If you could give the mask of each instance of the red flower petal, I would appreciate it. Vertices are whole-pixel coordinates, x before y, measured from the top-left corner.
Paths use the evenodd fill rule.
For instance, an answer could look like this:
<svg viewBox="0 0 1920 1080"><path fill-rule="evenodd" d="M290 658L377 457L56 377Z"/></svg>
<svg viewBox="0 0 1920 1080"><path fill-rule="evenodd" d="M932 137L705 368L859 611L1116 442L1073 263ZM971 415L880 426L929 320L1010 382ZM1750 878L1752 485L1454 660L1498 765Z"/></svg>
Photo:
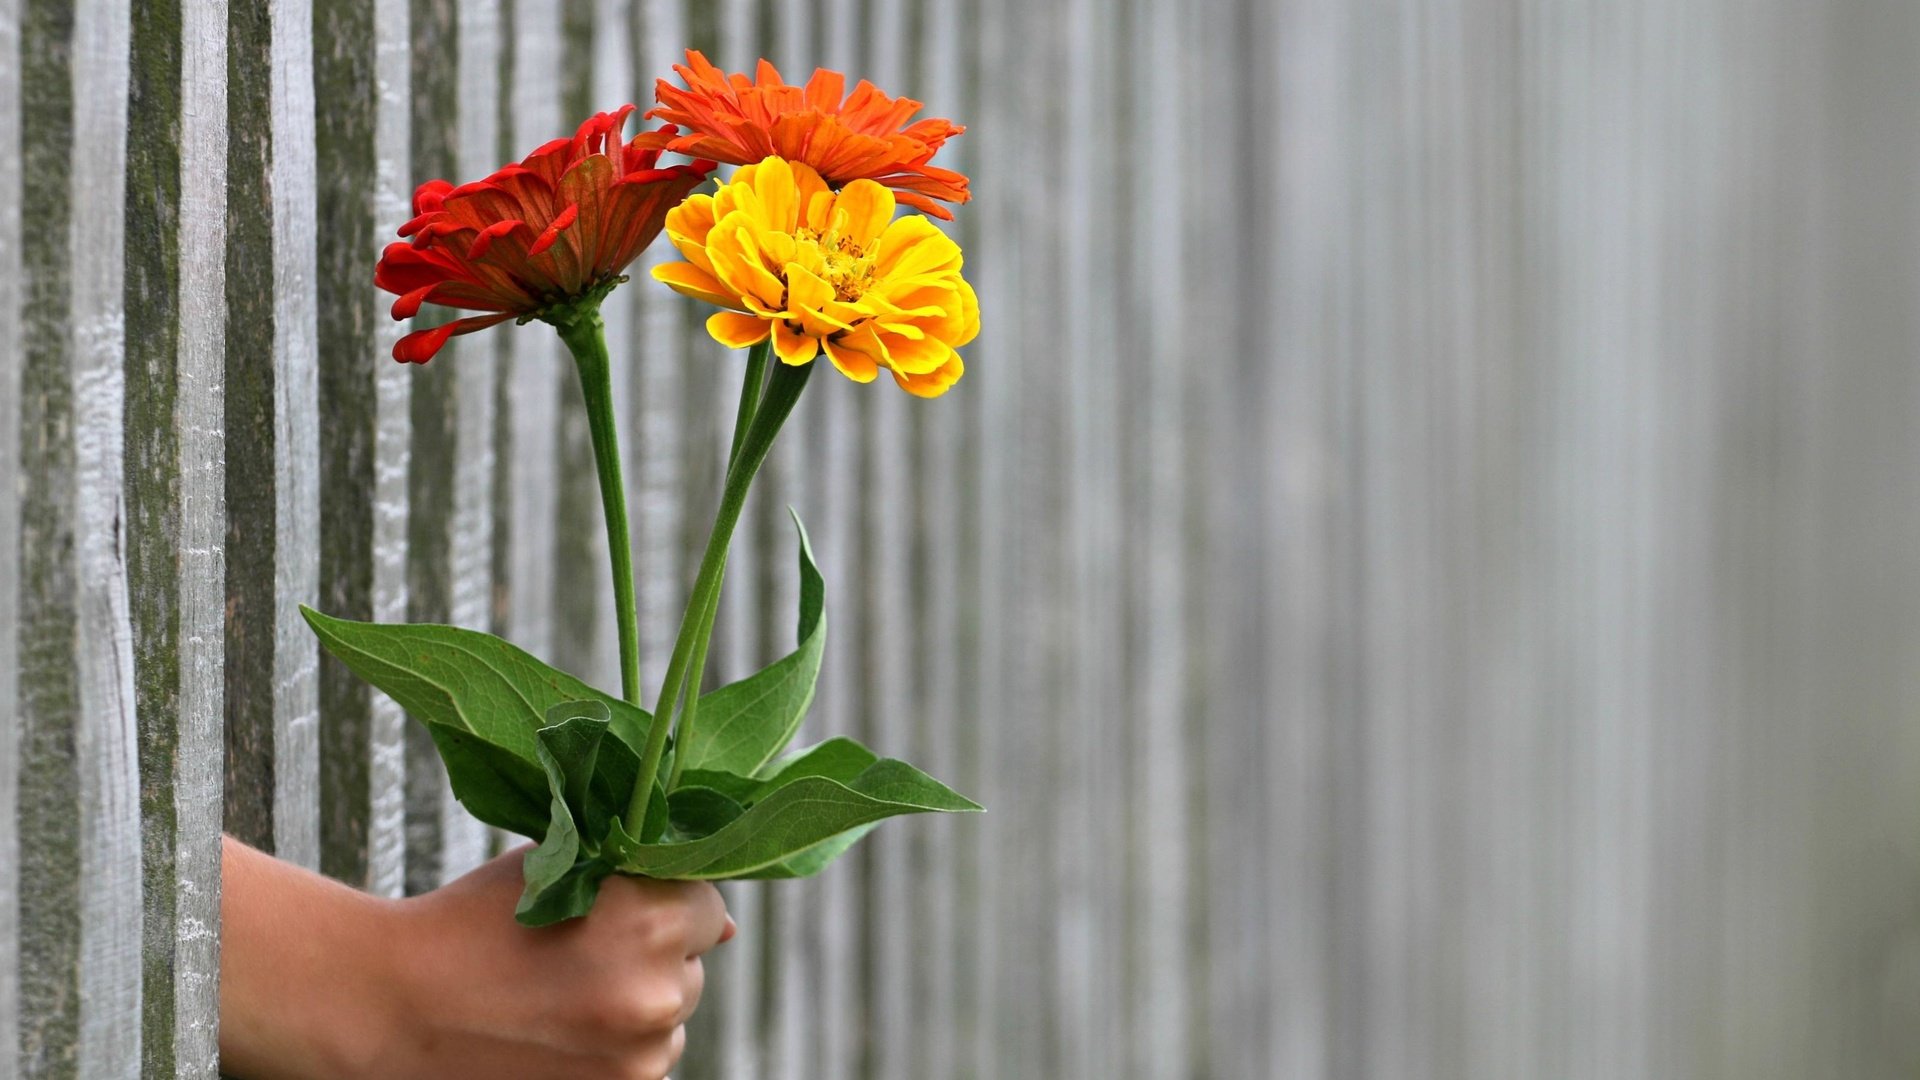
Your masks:
<svg viewBox="0 0 1920 1080"><path fill-rule="evenodd" d="M393 350L394 359L399 362L423 364L431 360L452 336L466 334L495 325L511 317L506 314L462 318L428 330L418 331L406 335L397 341Z"/></svg>
<svg viewBox="0 0 1920 1080"><path fill-rule="evenodd" d="M529 255L538 255L550 248L557 240L561 233L574 223L579 214L579 204L569 204L541 233L529 250Z"/></svg>
<svg viewBox="0 0 1920 1080"><path fill-rule="evenodd" d="M433 290L439 287L440 282L434 282L408 292L396 300L391 310L391 317L397 320L411 319L416 314Z"/></svg>

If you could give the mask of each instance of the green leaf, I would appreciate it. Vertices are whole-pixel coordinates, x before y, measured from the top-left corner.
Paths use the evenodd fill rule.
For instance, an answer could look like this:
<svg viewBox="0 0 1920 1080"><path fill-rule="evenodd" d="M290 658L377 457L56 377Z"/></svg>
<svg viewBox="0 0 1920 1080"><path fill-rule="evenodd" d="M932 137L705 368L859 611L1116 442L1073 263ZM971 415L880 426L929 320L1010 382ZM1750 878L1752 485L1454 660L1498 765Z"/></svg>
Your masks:
<svg viewBox="0 0 1920 1080"><path fill-rule="evenodd" d="M541 927L586 915L591 909L602 881L615 872L613 867L599 859L582 860L562 872L555 878L536 887L532 860L539 851L528 853L525 871L529 881L515 912L515 920L526 926Z"/></svg>
<svg viewBox="0 0 1920 1080"><path fill-rule="evenodd" d="M873 752L852 739L837 736L811 747L790 752L761 768L756 776L744 776L720 770L690 769L682 777L682 789L705 788L721 794L743 806L748 806L783 784L807 776L821 776L847 783L880 759Z"/></svg>
<svg viewBox="0 0 1920 1080"><path fill-rule="evenodd" d="M545 772L515 755L461 729L430 722L425 725L444 761L455 796L478 821L537 840L547 830L549 790Z"/></svg>
<svg viewBox="0 0 1920 1080"><path fill-rule="evenodd" d="M833 737L811 747L787 753L761 770L761 775L770 787L807 776L820 776L848 783L881 760L874 752L852 739L844 737Z"/></svg>
<svg viewBox="0 0 1920 1080"><path fill-rule="evenodd" d="M668 795L671 828L676 839L695 839L712 834L739 817L744 811L742 804L721 791L702 786L683 785Z"/></svg>
<svg viewBox="0 0 1920 1080"><path fill-rule="evenodd" d="M800 602L796 650L753 675L700 697L696 728L684 734L678 752L684 756L683 770L708 770L751 776L790 743L813 699L825 640L824 585L814 560L807 534L797 514L792 515L799 534Z"/></svg>
<svg viewBox="0 0 1920 1080"><path fill-rule="evenodd" d="M544 839L523 861L525 887L515 917L525 925L538 926L585 914L597 896L598 884L612 868L595 857L599 845L581 834L580 825L589 818L589 804L593 801L597 764L610 722L610 714L604 703L588 700L558 704L548 711L552 724L537 731L536 750L551 792L549 819Z"/></svg>
<svg viewBox="0 0 1920 1080"><path fill-rule="evenodd" d="M621 871L668 879L720 879L759 876L790 876L818 870L853 842L819 852L813 850L847 833L888 817L909 813L978 811L981 807L904 762L881 758L845 782L822 775L797 776L780 782L737 818L709 836L687 841L645 845L608 845L606 853Z"/></svg>
<svg viewBox="0 0 1920 1080"><path fill-rule="evenodd" d="M382 690L420 721L466 732L537 767L536 732L544 725L547 710L570 701L591 700L605 704L611 716L610 729L638 758L651 723L648 713L548 665L506 641L481 632L433 624L376 624L333 618L302 605L301 611L325 648L366 681Z"/></svg>
<svg viewBox="0 0 1920 1080"><path fill-rule="evenodd" d="M781 861L741 876L746 880L781 880L809 877L823 870L832 862L849 850L880 823L873 822L842 833Z"/></svg>
<svg viewBox="0 0 1920 1080"><path fill-rule="evenodd" d="M559 800L577 823L587 823L588 806L593 794L596 766L610 721L610 712L603 703L588 700L559 704L548 711L549 724L537 732L541 760L554 798Z"/></svg>
<svg viewBox="0 0 1920 1080"><path fill-rule="evenodd" d="M765 782L759 779L716 770L689 770L682 775L681 786L676 792L694 789L705 789L719 793L745 807L760 795L765 788Z"/></svg>

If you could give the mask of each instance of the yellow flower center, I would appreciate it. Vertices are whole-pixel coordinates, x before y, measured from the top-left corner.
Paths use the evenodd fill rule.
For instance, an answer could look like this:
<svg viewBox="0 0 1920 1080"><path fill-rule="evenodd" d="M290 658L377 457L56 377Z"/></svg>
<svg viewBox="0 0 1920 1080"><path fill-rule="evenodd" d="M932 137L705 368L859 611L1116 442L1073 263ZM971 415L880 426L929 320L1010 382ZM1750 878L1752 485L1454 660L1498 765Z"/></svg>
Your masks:
<svg viewBox="0 0 1920 1080"><path fill-rule="evenodd" d="M837 300L850 303L857 301L873 286L874 260L859 244L831 229L823 232L802 226L796 235L799 240L816 242L822 254L824 264L819 276L833 286Z"/></svg>

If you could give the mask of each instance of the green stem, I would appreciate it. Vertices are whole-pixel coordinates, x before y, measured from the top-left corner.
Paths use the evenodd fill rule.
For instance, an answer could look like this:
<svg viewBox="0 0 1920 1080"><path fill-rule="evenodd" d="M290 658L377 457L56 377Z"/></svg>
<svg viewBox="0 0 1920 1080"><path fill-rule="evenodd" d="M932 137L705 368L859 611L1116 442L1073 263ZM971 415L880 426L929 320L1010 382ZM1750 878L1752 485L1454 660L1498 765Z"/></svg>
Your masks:
<svg viewBox="0 0 1920 1080"><path fill-rule="evenodd" d="M751 347L748 353L746 370L744 374L735 426L732 438L728 464L730 468L739 455L741 445L755 413L765 384L771 347L771 336L769 339Z"/></svg>
<svg viewBox="0 0 1920 1080"><path fill-rule="evenodd" d="M668 666L625 820L629 833L641 835L650 792L664 754L669 718L678 702L695 651L704 654L701 629L710 627L709 611L716 602L730 539L738 522L751 483L815 365L792 366L779 363L773 373L729 469L723 494Z"/></svg>
<svg viewBox="0 0 1920 1080"><path fill-rule="evenodd" d="M587 408L592 443L603 504L612 573L619 642L623 699L638 706L640 702L640 671L636 605L630 539L611 384L609 355L597 302L577 308L572 318L555 324L575 360Z"/></svg>
<svg viewBox="0 0 1920 1080"><path fill-rule="evenodd" d="M694 651L688 661L684 702L678 726L683 741L695 728L702 685L724 578L724 563L721 582L717 580L710 603L702 613L696 634ZM771 347L771 338L749 349L728 463L730 470L737 459L758 407L766 380ZM677 788L685 765L685 756L676 755L667 784L668 792Z"/></svg>

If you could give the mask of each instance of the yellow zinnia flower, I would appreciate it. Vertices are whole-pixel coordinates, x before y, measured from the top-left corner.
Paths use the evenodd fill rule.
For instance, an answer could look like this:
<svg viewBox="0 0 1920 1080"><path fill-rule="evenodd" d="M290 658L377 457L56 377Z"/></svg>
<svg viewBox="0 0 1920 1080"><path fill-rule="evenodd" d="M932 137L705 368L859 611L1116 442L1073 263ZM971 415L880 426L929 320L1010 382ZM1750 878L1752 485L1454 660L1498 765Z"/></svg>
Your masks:
<svg viewBox="0 0 1920 1080"><path fill-rule="evenodd" d="M714 339L731 348L744 348L771 339L774 353L789 366L811 363L823 348L834 367L858 382L870 382L884 367L905 390L922 397L937 397L961 377L963 365L957 349L971 341L979 331L978 299L961 274L963 255L955 242L918 214L894 220L894 192L872 180L856 179L836 193L807 165L770 157L742 168L713 195L693 195L667 215L666 233L688 262L657 265L653 276L680 293L730 309L711 316L706 326Z"/></svg>

